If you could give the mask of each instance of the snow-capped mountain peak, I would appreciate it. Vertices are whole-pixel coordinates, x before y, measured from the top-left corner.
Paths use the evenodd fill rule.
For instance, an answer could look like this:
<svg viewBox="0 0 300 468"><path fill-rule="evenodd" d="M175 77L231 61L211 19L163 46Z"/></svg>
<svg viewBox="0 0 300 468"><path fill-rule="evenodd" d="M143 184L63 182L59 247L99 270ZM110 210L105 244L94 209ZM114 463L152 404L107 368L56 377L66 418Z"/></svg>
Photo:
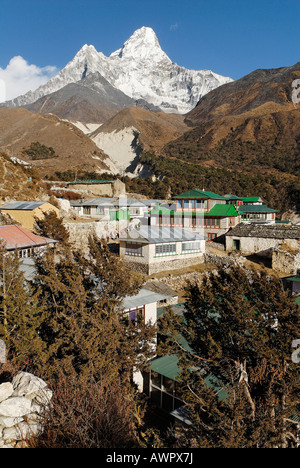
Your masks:
<svg viewBox="0 0 300 468"><path fill-rule="evenodd" d="M81 81L91 74L100 75L104 78L114 87L120 90L128 96L136 100L142 99L168 112L186 113L193 109L202 96L221 85L233 80L207 70L189 70L174 63L161 48L157 36L151 27L142 27L134 32L121 48L107 57L102 52L98 52L94 46L85 44L71 61L54 77L50 81L33 92L29 93L4 104L8 107L24 106L33 103L42 97L57 91L69 84Z"/></svg>
<svg viewBox="0 0 300 468"><path fill-rule="evenodd" d="M134 59L139 61L147 59L165 60L170 61L166 54L162 51L157 37L153 29L149 27L142 27L134 32L132 36L124 43L123 47L116 52L112 53L110 57L118 57L125 60L130 60Z"/></svg>

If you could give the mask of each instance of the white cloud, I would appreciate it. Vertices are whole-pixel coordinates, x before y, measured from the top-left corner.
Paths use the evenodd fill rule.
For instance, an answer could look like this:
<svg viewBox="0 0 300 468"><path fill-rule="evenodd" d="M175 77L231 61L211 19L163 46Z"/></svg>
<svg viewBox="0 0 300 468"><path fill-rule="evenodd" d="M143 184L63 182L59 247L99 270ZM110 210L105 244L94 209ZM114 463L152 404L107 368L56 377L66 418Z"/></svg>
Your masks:
<svg viewBox="0 0 300 468"><path fill-rule="evenodd" d="M12 58L5 69L0 68L0 102L13 99L26 93L29 91L34 91L40 86L44 84L53 76L58 72L57 68L53 66L48 66L41 68L35 65L30 65L22 56L17 56Z"/></svg>

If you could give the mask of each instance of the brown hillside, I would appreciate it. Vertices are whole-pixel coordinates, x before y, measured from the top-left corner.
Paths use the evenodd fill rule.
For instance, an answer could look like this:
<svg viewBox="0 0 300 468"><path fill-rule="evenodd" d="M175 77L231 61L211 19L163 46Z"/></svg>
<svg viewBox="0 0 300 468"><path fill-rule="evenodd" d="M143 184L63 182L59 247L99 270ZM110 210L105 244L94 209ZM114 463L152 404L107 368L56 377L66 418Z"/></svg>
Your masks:
<svg viewBox="0 0 300 468"><path fill-rule="evenodd" d="M277 112L289 109L292 105L292 85L293 81L300 78L300 61L293 66L276 69L257 70L242 78L234 82L226 84L214 90L203 97L192 111L186 115L186 122L193 126L201 124L208 121L231 116L244 114L250 111L255 111L255 115Z"/></svg>
<svg viewBox="0 0 300 468"><path fill-rule="evenodd" d="M195 109L185 116L185 122L194 127L181 137L165 146L163 155L195 164L250 173L257 170L262 174L275 174L283 177L290 176L299 178L300 172L300 104L292 103L293 81L300 77L300 62L293 66L267 70L257 70L235 82L224 85L209 93L201 99Z"/></svg>
<svg viewBox="0 0 300 468"><path fill-rule="evenodd" d="M6 153L10 156L15 156L28 161L38 170L42 177L53 174L56 171L76 170L95 171L106 171L109 169L105 162L109 162L108 156L103 153L83 132L70 123L61 120L56 116L48 114L44 115L38 114L34 114L22 108L14 109L8 109L4 108L0 110L0 150ZM30 146L32 142L37 142L54 149L57 157L49 159L31 161L29 157L24 157L22 151Z"/></svg>
<svg viewBox="0 0 300 468"><path fill-rule="evenodd" d="M102 133L108 133L117 132L129 128L135 128L139 133L139 144L146 150L151 150L156 151L162 148L167 143L178 138L191 128L184 122L184 116L176 114L166 114L162 112L155 113L144 109L134 107L130 107L123 110L110 119L91 135L91 139Z"/></svg>
<svg viewBox="0 0 300 468"><path fill-rule="evenodd" d="M6 155L0 153L0 203L10 199L35 200L47 196L41 187L38 181L37 182L34 177L33 180L29 180L30 172L26 173L26 170L19 166L12 163Z"/></svg>

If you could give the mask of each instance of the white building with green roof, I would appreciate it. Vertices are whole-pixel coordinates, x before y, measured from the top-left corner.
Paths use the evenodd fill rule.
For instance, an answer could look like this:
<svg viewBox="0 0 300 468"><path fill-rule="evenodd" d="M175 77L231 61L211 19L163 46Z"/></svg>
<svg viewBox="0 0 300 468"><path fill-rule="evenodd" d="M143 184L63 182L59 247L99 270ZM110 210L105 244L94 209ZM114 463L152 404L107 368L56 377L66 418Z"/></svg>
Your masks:
<svg viewBox="0 0 300 468"><path fill-rule="evenodd" d="M191 190L175 197L174 198L175 202L172 206L162 205L151 211L151 216L150 221L153 226L167 227L167 226L183 228L189 231L196 232L203 235L207 241L213 241L226 233L229 229L234 227L241 222L241 215L233 204L228 203L226 197L217 194L213 192L196 190Z"/></svg>

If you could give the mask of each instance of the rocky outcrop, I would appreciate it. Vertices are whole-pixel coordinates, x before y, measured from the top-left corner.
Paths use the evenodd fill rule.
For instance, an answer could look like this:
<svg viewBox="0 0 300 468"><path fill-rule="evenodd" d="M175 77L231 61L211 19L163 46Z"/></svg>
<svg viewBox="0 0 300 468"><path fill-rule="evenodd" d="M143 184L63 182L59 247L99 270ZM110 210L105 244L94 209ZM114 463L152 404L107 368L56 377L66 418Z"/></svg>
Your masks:
<svg viewBox="0 0 300 468"><path fill-rule="evenodd" d="M52 398L52 392L44 381L30 373L22 372L13 377L12 382L5 382L0 385L0 448L18 448L26 446L26 440L43 432L43 415Z"/></svg>

